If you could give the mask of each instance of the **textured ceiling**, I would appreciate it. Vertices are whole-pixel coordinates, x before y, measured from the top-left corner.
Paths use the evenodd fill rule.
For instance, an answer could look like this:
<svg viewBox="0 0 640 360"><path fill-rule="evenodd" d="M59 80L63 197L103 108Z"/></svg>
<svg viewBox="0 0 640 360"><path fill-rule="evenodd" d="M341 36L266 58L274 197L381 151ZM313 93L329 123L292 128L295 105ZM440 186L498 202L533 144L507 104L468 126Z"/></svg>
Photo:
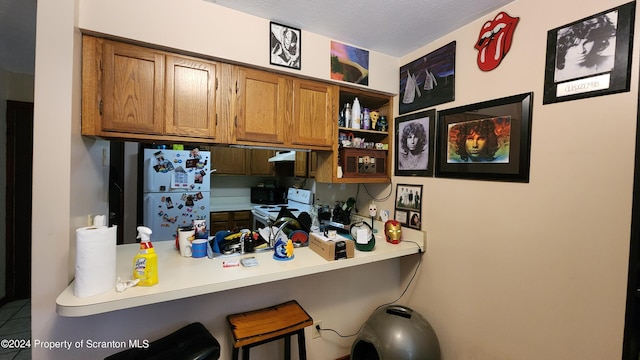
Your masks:
<svg viewBox="0 0 640 360"><path fill-rule="evenodd" d="M401 57L474 20L484 17L491 21L492 12L514 0L320 0L203 0L294 27L359 47L397 57ZM35 61L35 36L36 0L0 0L0 68L18 73L33 74Z"/></svg>
<svg viewBox="0 0 640 360"><path fill-rule="evenodd" d="M470 22L488 15L487 20L493 20L493 11L514 0L334 0L205 0L216 4L321 35L342 42L397 57L401 57L457 29Z"/></svg>

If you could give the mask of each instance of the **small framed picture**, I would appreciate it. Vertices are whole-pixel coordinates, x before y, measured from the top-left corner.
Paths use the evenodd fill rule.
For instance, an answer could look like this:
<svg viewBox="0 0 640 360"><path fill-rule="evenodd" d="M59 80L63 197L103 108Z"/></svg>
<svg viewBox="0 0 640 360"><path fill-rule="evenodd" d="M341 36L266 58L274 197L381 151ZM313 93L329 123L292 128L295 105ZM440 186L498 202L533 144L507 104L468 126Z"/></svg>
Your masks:
<svg viewBox="0 0 640 360"><path fill-rule="evenodd" d="M399 222L404 226L420 230L421 228L422 189L422 185L414 185L398 184L396 189L395 212L395 220Z"/></svg>
<svg viewBox="0 0 640 360"><path fill-rule="evenodd" d="M395 118L395 122L395 176L432 176L434 167L434 155L436 111L434 110L425 111Z"/></svg>
<svg viewBox="0 0 640 360"><path fill-rule="evenodd" d="M629 91L631 78L631 63L635 8L634 1L548 31L543 104L560 102Z"/></svg>
<svg viewBox="0 0 640 360"><path fill-rule="evenodd" d="M301 68L301 30L299 29L273 22L270 22L270 64L300 70Z"/></svg>

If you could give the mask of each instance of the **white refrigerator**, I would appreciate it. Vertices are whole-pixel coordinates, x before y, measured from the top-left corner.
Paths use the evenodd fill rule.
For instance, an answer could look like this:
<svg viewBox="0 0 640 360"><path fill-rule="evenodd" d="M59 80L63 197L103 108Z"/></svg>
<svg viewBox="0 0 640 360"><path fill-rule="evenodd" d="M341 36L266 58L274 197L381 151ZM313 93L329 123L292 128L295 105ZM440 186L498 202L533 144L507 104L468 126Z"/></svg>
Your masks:
<svg viewBox="0 0 640 360"><path fill-rule="evenodd" d="M178 227L191 226L194 220L205 219L207 228L209 227L210 197L210 181L211 155L209 151L189 150L144 149L144 190L144 206L143 215L144 225L152 229L151 241L175 240Z"/></svg>

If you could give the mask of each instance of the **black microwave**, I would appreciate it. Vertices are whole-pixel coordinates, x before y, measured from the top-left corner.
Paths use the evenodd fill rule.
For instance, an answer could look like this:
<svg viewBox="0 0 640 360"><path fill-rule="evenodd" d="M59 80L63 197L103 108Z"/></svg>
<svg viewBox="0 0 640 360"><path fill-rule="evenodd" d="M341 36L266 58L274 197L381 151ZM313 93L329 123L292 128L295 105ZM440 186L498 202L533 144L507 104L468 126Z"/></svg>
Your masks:
<svg viewBox="0 0 640 360"><path fill-rule="evenodd" d="M250 195L251 199L251 203L258 204L268 204L272 205L279 204L286 204L287 196L287 189L285 188L273 187L275 188L263 187L251 187L251 191Z"/></svg>

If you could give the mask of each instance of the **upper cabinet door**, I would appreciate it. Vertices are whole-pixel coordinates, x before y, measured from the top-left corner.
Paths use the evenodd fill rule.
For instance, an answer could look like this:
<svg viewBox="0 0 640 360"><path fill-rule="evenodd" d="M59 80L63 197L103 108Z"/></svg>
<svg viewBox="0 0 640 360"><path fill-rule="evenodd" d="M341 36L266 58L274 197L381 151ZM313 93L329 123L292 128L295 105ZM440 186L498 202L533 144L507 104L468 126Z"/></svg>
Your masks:
<svg viewBox="0 0 640 360"><path fill-rule="evenodd" d="M217 64L212 62L192 58L167 55L166 60L165 133L172 135L216 139L216 92Z"/></svg>
<svg viewBox="0 0 640 360"><path fill-rule="evenodd" d="M231 136L237 143L250 142L273 144L283 144L286 138L285 129L285 124L290 116L291 93L288 78L275 74L262 71L239 67L237 72L236 95L235 128L231 128Z"/></svg>
<svg viewBox="0 0 640 360"><path fill-rule="evenodd" d="M297 145L309 145L330 148L335 140L334 135L334 125L337 121L337 111L334 106L338 93L338 86L313 81L298 79L293 80L294 88L294 103L292 127L292 144Z"/></svg>
<svg viewBox="0 0 640 360"><path fill-rule="evenodd" d="M105 41L103 51L103 71L102 106L103 110L102 123L102 131L126 132L152 134L162 134L163 130L164 90L164 55L152 50L136 46L109 41Z"/></svg>

